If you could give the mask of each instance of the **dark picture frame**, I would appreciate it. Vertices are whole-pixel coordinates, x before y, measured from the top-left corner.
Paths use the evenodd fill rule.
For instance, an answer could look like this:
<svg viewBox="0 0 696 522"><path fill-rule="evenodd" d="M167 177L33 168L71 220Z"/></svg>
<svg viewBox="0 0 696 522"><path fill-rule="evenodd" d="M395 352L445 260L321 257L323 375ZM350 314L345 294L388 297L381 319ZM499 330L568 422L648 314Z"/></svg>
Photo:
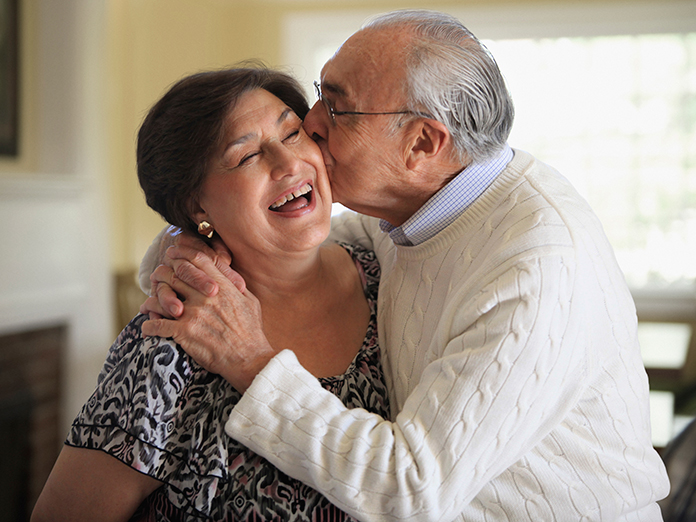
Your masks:
<svg viewBox="0 0 696 522"><path fill-rule="evenodd" d="M19 49L18 8L19 0L0 0L0 155L7 156L18 156L19 108L18 90L19 86Z"/></svg>

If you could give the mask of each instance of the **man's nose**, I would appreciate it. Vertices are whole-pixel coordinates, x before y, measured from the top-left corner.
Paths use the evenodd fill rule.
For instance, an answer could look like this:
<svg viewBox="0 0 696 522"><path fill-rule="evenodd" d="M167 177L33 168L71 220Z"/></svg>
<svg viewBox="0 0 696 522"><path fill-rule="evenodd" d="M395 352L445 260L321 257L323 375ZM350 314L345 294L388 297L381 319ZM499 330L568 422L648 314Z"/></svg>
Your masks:
<svg viewBox="0 0 696 522"><path fill-rule="evenodd" d="M321 100L317 100L305 117L303 124L306 133L316 141L320 139L326 140L328 136L328 128L327 123L328 115L326 110L323 106L323 102Z"/></svg>

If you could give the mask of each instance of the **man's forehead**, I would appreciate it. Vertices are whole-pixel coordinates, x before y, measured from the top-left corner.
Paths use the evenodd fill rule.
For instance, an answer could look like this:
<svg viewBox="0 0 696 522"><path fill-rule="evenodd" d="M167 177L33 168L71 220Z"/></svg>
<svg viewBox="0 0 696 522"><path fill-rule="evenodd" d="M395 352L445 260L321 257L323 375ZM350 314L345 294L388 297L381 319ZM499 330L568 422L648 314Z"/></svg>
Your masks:
<svg viewBox="0 0 696 522"><path fill-rule="evenodd" d="M376 54L371 41L365 38L363 34L357 33L343 44L336 53L324 66L321 73L321 81L322 91L336 98L352 99L358 97L362 86L369 85L377 80L382 75L384 66L380 59Z"/></svg>
<svg viewBox="0 0 696 522"><path fill-rule="evenodd" d="M336 97L348 97L348 89L342 79L340 74L335 74L333 72L339 73L334 68L330 67L331 60L323 67L320 80L322 91Z"/></svg>
<svg viewBox="0 0 696 522"><path fill-rule="evenodd" d="M356 71L353 65L348 61L342 58L340 51L326 63L323 68L321 74L321 87L323 92L330 95L335 98L349 98L355 94L355 79L360 73L360 71Z"/></svg>

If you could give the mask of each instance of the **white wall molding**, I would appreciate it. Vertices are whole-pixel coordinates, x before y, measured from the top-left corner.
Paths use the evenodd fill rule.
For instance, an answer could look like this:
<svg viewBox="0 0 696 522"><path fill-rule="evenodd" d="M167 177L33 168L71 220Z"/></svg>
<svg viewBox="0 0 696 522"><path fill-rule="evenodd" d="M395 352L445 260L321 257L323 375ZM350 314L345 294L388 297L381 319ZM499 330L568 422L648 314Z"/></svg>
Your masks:
<svg viewBox="0 0 696 522"><path fill-rule="evenodd" d="M7 335L57 325L67 324L70 328L75 321L77 314L88 296L88 289L86 285L76 284L55 288L47 289L43 291L22 292L0 295L0 335Z"/></svg>
<svg viewBox="0 0 696 522"><path fill-rule="evenodd" d="M107 4L105 0L34 0L32 13L36 16L35 34L27 36L35 43L37 60L24 64L27 79L36 78L36 111L39 115L35 164L38 168L31 172L13 172L7 164L0 177L0 333L15 333L61 324L68 325L67 351L63 355L63 385L61 431L66 432L76 413L92 392L106 353L113 340L112 287L109 251L109 226L107 156L105 146L105 57Z"/></svg>
<svg viewBox="0 0 696 522"><path fill-rule="evenodd" d="M88 178L65 174L50 174L28 173L17 175L8 175L4 174L0 176L0 200L7 199L42 199L69 200L81 197L87 193L96 190L95 181Z"/></svg>

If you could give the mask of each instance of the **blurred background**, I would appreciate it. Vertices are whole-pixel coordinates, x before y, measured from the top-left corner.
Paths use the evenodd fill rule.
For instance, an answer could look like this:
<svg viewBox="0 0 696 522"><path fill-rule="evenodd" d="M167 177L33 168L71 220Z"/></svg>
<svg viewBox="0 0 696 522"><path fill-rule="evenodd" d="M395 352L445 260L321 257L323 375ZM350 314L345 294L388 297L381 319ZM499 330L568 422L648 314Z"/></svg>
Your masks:
<svg viewBox="0 0 696 522"><path fill-rule="evenodd" d="M144 299L134 280L141 257L164 222L146 206L136 179L134 155L136 132L147 110L171 84L186 74L256 58L297 75L314 102L311 86L326 59L368 16L408 6L452 12L491 48L507 80L518 112L509 144L533 153L572 180L601 217L636 300L644 359L652 385L653 443L663 449L696 414L696 205L696 1L494 0L396 2L381 0L0 0L0 355L0 520L26 520L74 416L92 391L110 344Z"/></svg>

